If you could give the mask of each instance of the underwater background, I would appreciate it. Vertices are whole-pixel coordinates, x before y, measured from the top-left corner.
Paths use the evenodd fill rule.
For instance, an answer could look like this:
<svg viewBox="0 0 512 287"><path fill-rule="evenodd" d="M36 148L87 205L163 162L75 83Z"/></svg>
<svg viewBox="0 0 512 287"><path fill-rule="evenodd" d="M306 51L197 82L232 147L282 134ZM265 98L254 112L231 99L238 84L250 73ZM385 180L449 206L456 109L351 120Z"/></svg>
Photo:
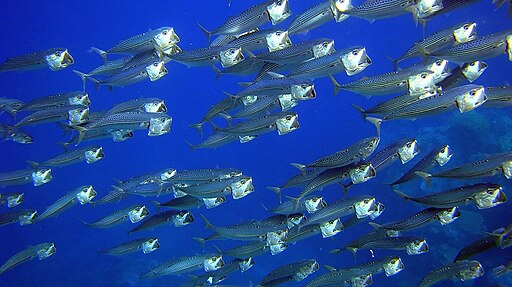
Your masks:
<svg viewBox="0 0 512 287"><path fill-rule="evenodd" d="M223 226L251 219L262 219L270 215L265 209L278 204L277 196L265 187L279 185L298 171L288 164L294 162L306 163L339 150L363 138L376 135L375 127L363 120L351 104L368 107L388 97L376 97L369 100L346 90L333 97L333 85L327 77L315 80L317 98L293 108L299 115L300 129L287 135L267 134L245 144L233 143L213 149L191 150L185 141L196 144L201 141L197 131L187 126L199 121L208 108L225 97L223 91L234 93L242 89L236 84L253 78L224 75L218 80L210 67L189 68L173 61L166 65L170 73L157 82L146 81L122 88L96 90L89 81L86 87L92 102L91 111L108 109L117 103L142 97L156 97L164 99L173 120L171 133L158 137L147 137L144 132L136 132L133 139L118 143L108 139L92 143L103 146L106 158L91 165L85 163L53 169L54 181L39 187L29 185L5 187L0 192L25 192L23 207L42 210L66 193L81 185L93 185L100 198L110 190L114 178L122 179L170 167L180 170L200 168L237 168L253 178L255 192L240 200L232 200L214 209L191 210L196 220L193 224L179 228L164 226L129 236L126 232L133 227L126 223L106 230L85 227L80 221L90 222L131 204L145 204L155 214L154 198L130 197L119 203L77 206L54 218L26 226L14 224L0 227L0 263L29 246L44 242L55 242L57 253L44 261L34 260L0 275L0 286L180 286L190 279L186 276L167 276L145 280L138 279L153 267L167 260L202 253L202 247L191 238L209 236L198 214L204 214L212 223ZM92 46L106 49L119 41L148 30L171 25L182 40L179 45L184 51L207 46L207 39L195 23L213 28L252 5L252 1L233 1L229 7L227 1L23 1L4 2L0 14L0 59L52 47L67 47L76 61L72 67L58 72L51 72L47 69L20 73L0 73L0 97L16 98L25 101L60 92L80 90L83 82L70 70L89 71L103 62L99 56L88 51ZM417 138L421 152L414 162L437 145L449 144L455 153L447 168L489 155L512 150L512 110L508 107L499 109L480 108L464 115L456 111L424 118L384 122L379 149L405 137ZM375 250L377 259L392 254L400 254L406 267L400 274L390 277L375 275L373 286L415 286L423 276L433 269L449 263L461 248L488 232L511 223L512 214L509 202L495 208L480 210L471 205L461 207L462 217L448 226L433 224L414 232L427 238L430 248L427 254L409 257L400 251ZM340 23L330 22L307 33L290 37L294 43L321 37L334 38L337 49L362 44L374 63L361 74L350 78L344 74L335 76L340 83L392 71L392 63L387 57L397 57L423 36L422 26L415 27L411 15L407 15L373 22L352 18ZM255 258L255 266L245 273L235 272L222 284L254 286L273 268L302 259L313 258L321 264L343 268L373 260L368 250L358 251L356 262L351 253L329 254L329 250L340 247L372 229L368 224L361 224L330 238L312 237L297 243L278 255L266 254ZM57 124L43 124L26 128L35 140L34 144L22 145L9 141L0 143L0 173L27 167L26 160L43 161L62 152L62 147L55 143L67 139ZM512 27L512 21L505 8L498 9L488 0L483 0L433 19L426 25L426 35L464 21L476 21L479 36ZM403 201L388 185L411 167L395 163L378 175L377 179L352 187L348 194L372 194L387 207L377 222L384 223L411 215L422 208L417 204ZM438 286L490 286L496 282L512 287L511 275L496 279L489 275L492 267L508 262L512 259L512 251L496 249L476 257L489 272L483 277L466 282L445 281ZM135 253L123 256L109 256L95 252L141 236L157 236L162 248L150 254ZM503 55L486 61L489 67L475 83L486 86L510 85L512 71L511 62ZM452 188L472 181L434 180L429 188L419 178L400 186L400 190L412 195L420 195ZM278 27L286 28L295 16L318 2L292 0L290 5L293 15ZM342 197L342 188L333 184L320 192L329 203ZM500 184L510 198L512 184L501 175L491 181ZM221 249L227 249L240 244L229 240L213 243ZM300 286L326 271L322 268L303 282L289 282L287 286ZM0 122L13 124L11 116L5 112L0 118ZM288 189L283 194L296 196L300 189ZM206 251L216 251L212 244L206 244ZM169 196L155 199L163 203L173 196ZM212 132L205 124L205 135ZM0 211L8 212L3 205Z"/></svg>

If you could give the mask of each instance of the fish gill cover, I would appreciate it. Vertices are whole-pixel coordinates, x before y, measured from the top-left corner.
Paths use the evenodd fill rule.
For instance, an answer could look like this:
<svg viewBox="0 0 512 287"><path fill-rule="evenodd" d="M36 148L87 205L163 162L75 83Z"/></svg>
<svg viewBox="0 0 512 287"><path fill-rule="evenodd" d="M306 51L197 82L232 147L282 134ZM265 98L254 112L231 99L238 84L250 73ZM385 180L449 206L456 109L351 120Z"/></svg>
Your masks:
<svg viewBox="0 0 512 287"><path fill-rule="evenodd" d="M460 280L472 280L472 286L511 286L510 267L510 195L512 171L511 57L512 21L504 1L330 1L238 1L90 1L4 2L0 15L2 29L0 119L1 152L0 171L0 286L277 286L382 285L391 286L461 286Z"/></svg>

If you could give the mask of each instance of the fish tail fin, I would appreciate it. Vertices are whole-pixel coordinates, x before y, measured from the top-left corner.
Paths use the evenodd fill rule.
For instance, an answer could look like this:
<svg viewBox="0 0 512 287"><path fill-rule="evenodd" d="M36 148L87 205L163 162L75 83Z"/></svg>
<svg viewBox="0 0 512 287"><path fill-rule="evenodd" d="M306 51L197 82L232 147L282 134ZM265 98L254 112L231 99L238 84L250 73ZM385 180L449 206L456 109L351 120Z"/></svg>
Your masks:
<svg viewBox="0 0 512 287"><path fill-rule="evenodd" d="M189 127L192 128L196 129L199 133L201 138L203 137L202 127L204 123L205 122L201 122L201 123L194 124L190 124Z"/></svg>
<svg viewBox="0 0 512 287"><path fill-rule="evenodd" d="M219 80L222 75L222 71L218 68L216 66L212 66L213 69L216 74L216 80Z"/></svg>
<svg viewBox="0 0 512 287"><path fill-rule="evenodd" d="M223 118L227 121L229 127L230 126L231 126L232 117L229 114L223 113L222 112L217 115Z"/></svg>
<svg viewBox="0 0 512 287"><path fill-rule="evenodd" d="M352 107L358 111L361 115L364 120L366 120L367 116L367 115L366 111L357 105L356 104L352 104Z"/></svg>
<svg viewBox="0 0 512 287"><path fill-rule="evenodd" d="M282 200L281 191L282 189L280 187L268 186L267 185L267 189L268 189L274 192L274 194L275 192L278 198L280 204L281 202L282 204Z"/></svg>
<svg viewBox="0 0 512 287"><path fill-rule="evenodd" d="M423 59L424 64L425 63L429 60L431 53L424 47L417 43L415 43L414 46L422 55Z"/></svg>
<svg viewBox="0 0 512 287"><path fill-rule="evenodd" d="M381 125L383 120L378 118L372 117L366 117L365 119L369 122L373 124L376 128L378 137L380 137Z"/></svg>
<svg viewBox="0 0 512 287"><path fill-rule="evenodd" d="M40 163L38 163L34 161L26 160L26 163L30 165L31 167L35 169L40 166Z"/></svg>
<svg viewBox="0 0 512 287"><path fill-rule="evenodd" d="M205 224L205 229L214 229L214 227L203 214L200 214L200 215L203 220Z"/></svg>
<svg viewBox="0 0 512 287"><path fill-rule="evenodd" d="M411 197L406 194L402 192L397 189L393 189L394 192L406 201L410 200Z"/></svg>
<svg viewBox="0 0 512 287"><path fill-rule="evenodd" d="M77 144L76 142L75 146L78 146L81 142L83 139L87 130L85 127L77 126L73 126L73 128L75 128L79 133L78 139L77 140Z"/></svg>
<svg viewBox="0 0 512 287"><path fill-rule="evenodd" d="M400 61L400 59L396 59L389 57L386 58L389 60L390 60L393 66L393 70L396 71L400 70L399 69L398 64Z"/></svg>
<svg viewBox="0 0 512 287"><path fill-rule="evenodd" d="M415 174L423 179L427 187L429 187L432 179L432 175L429 173L420 171L416 171Z"/></svg>
<svg viewBox="0 0 512 287"><path fill-rule="evenodd" d="M334 77L330 74L328 74L329 77L334 86L334 90L333 95L336 96L339 92L341 88L341 86Z"/></svg>
<svg viewBox="0 0 512 287"><path fill-rule="evenodd" d="M92 52L94 52L98 54L102 59L105 64L107 61L107 52L101 49L95 47L91 47L90 50Z"/></svg>
<svg viewBox="0 0 512 287"><path fill-rule="evenodd" d="M299 163L290 163L291 166L297 169L303 173L304 173L305 169L306 171L307 166L303 164Z"/></svg>
<svg viewBox="0 0 512 287"><path fill-rule="evenodd" d="M293 204L293 210L296 211L297 211L300 199L302 198L298 197L300 198L296 198L289 196L284 196L287 198L291 200Z"/></svg>
<svg viewBox="0 0 512 287"><path fill-rule="evenodd" d="M208 44L210 44L211 37L212 33L200 24L198 22L197 24L201 30L202 30L205 35L207 39Z"/></svg>
<svg viewBox="0 0 512 287"><path fill-rule="evenodd" d="M83 91L85 91L86 87L86 83L87 79L91 79L91 81L95 80L87 74L79 71L77 70L73 70L73 72L81 78L83 83Z"/></svg>
<svg viewBox="0 0 512 287"><path fill-rule="evenodd" d="M221 130L220 126L219 128L214 122L213 124L213 121L209 119L208 122L212 125L214 132L217 132Z"/></svg>
<svg viewBox="0 0 512 287"><path fill-rule="evenodd" d="M352 186L352 184L346 184L340 183L340 185L342 188L342 192L344 196L346 195Z"/></svg>
<svg viewBox="0 0 512 287"><path fill-rule="evenodd" d="M193 237L192 239L200 244L203 250L205 249L205 247L206 239L199 237Z"/></svg>

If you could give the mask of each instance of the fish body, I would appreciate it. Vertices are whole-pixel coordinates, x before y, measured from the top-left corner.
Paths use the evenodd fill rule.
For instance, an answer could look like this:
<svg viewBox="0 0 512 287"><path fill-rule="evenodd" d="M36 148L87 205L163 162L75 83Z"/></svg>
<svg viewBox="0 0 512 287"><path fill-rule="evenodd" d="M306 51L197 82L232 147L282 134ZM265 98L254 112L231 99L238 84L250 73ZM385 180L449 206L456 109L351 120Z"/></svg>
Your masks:
<svg viewBox="0 0 512 287"><path fill-rule="evenodd" d="M274 95L276 96L284 94L291 94L295 97L299 97L297 96L294 89L299 90L299 88L304 90L309 88L314 90L314 84L309 80L297 78L281 77L283 78L273 78L265 80L260 81L252 84L240 92L236 94L236 98L241 98L244 96Z"/></svg>
<svg viewBox="0 0 512 287"><path fill-rule="evenodd" d="M106 58L107 54L135 54L143 52L157 48L162 49L166 49L169 45L173 46L179 41L179 37L175 33L173 27L162 27L157 29L148 31L137 35L127 39L121 41L110 49L108 49L102 57ZM159 40L168 38L170 41L160 43Z"/></svg>
<svg viewBox="0 0 512 287"><path fill-rule="evenodd" d="M319 264L313 259L307 259L285 265L277 268L268 273L261 281L258 285L264 287L276 286L286 282L293 280L297 282L301 281L319 269Z"/></svg>
<svg viewBox="0 0 512 287"><path fill-rule="evenodd" d="M161 264L153 268L149 272L141 277L145 279L168 275L174 275L185 274L196 270L203 269L203 265L206 272L211 270L206 270L209 265L208 265L211 261L214 265L212 270L216 270L224 266L221 255L209 254L203 254L189 257L181 257Z"/></svg>
<svg viewBox="0 0 512 287"><path fill-rule="evenodd" d="M368 161L377 171L383 169L394 162L400 159L403 164L411 160L419 151L416 139L410 138L404 138L384 148L378 152L373 155Z"/></svg>
<svg viewBox="0 0 512 287"><path fill-rule="evenodd" d="M205 223L206 228L212 230L226 238L235 239L253 238L258 237L265 235L269 232L272 232L286 228L286 222L279 224L273 223L275 222L270 223L260 222L256 221L248 225L244 224L240 225L235 225L226 227L216 226L212 225L206 218L207 217L202 216Z"/></svg>
<svg viewBox="0 0 512 287"><path fill-rule="evenodd" d="M471 280L479 277L484 274L484 270L481 264L477 261L460 261L462 262L453 263L451 264L432 271L423 278L416 287L426 287L431 286L436 283L444 280L451 279L457 279L462 281Z"/></svg>
<svg viewBox="0 0 512 287"><path fill-rule="evenodd" d="M196 208L198 208L203 205L203 202L201 198L194 197L189 195L188 195L181 197L172 199L164 203L158 203L158 206L161 206L169 208L176 210L188 210Z"/></svg>
<svg viewBox="0 0 512 287"><path fill-rule="evenodd" d="M22 210L18 210L0 214L0 226L1 226L14 223L19 222L20 225L27 225L33 223L34 220L37 216L37 211L33 210L24 209Z"/></svg>
<svg viewBox="0 0 512 287"><path fill-rule="evenodd" d="M11 71L24 71L29 70L40 69L45 67L49 67L53 71L57 71L65 68L73 64L74 60L68 50L63 48L55 48L47 50L35 52L7 59L0 66L0 72Z"/></svg>
<svg viewBox="0 0 512 287"><path fill-rule="evenodd" d="M512 90L511 86L500 86L498 87L486 87L486 92L487 100L484 104L484 107L507 107L511 105L512 105Z"/></svg>
<svg viewBox="0 0 512 287"><path fill-rule="evenodd" d="M29 164L35 168L38 167L60 167L75 164L80 162L85 161L90 164L102 159L104 155L102 147L98 146L90 146L67 152L41 163L29 161Z"/></svg>
<svg viewBox="0 0 512 287"><path fill-rule="evenodd" d="M359 246L351 246L347 248L351 249L354 253L354 251L364 249L368 249L373 250L377 249L396 250L405 250L410 255L414 255L421 254L427 252L429 248L426 242L425 238L421 237L413 236L402 236L398 237L387 237L377 238Z"/></svg>
<svg viewBox="0 0 512 287"><path fill-rule="evenodd" d="M132 111L148 112L157 113L163 113L167 112L167 108L165 104L164 100L157 98L139 98L133 100L127 101L116 105L101 116L103 117L114 114Z"/></svg>
<svg viewBox="0 0 512 287"><path fill-rule="evenodd" d="M296 209L294 207L294 202L290 200L282 203L276 206L270 210L270 212L278 214L288 215L293 214L298 212L301 213L306 212L313 213L327 205L322 197L312 195L304 197L300 200Z"/></svg>
<svg viewBox="0 0 512 287"><path fill-rule="evenodd" d="M85 123L88 119L89 108L81 105L68 105L60 107L44 109L44 110L37 111L26 117L17 122L15 126L18 127L30 125L34 125L44 123L57 122L61 121L68 120L71 125L75 125Z"/></svg>
<svg viewBox="0 0 512 287"><path fill-rule="evenodd" d="M39 221L53 217L57 216L66 210L79 203L83 205L90 202L97 194L93 187L89 185L90 186L82 186L72 191L60 198L55 202L46 208L46 210L37 217L34 221Z"/></svg>
<svg viewBox="0 0 512 287"><path fill-rule="evenodd" d="M337 12L332 0L326 0L328 1L323 1L313 6L297 16L294 19L290 24L287 30L293 35L307 32L328 22L335 19L335 15L334 12Z"/></svg>
<svg viewBox="0 0 512 287"><path fill-rule="evenodd" d="M423 210L417 213L412 216L399 221L388 223L381 225L372 225L382 229L398 231L408 231L414 229L420 228L424 226L433 222L438 221L443 225L448 224L452 222L460 216L460 212L459 212L457 207L449 208L439 208L431 207Z"/></svg>
<svg viewBox="0 0 512 287"><path fill-rule="evenodd" d="M96 228L109 228L120 224L128 219L133 223L137 222L149 215L149 211L147 209L144 205L133 205L126 208L122 209L110 214L105 217L98 220L92 223L84 223L86 226Z"/></svg>
<svg viewBox="0 0 512 287"><path fill-rule="evenodd" d="M0 174L0 186L5 186L18 185L30 183L33 183L34 186L39 186L45 184L49 182L53 179L51 169L47 168L41 168L36 170L30 169L19 170Z"/></svg>
<svg viewBox="0 0 512 287"><path fill-rule="evenodd" d="M128 254L136 252L140 250L145 254L152 252L160 247L160 245L157 238L153 238L145 237L147 238L142 238L123 243L114 247L104 250L98 252L111 255L121 255Z"/></svg>
<svg viewBox="0 0 512 287"><path fill-rule="evenodd" d="M271 52L267 52L261 53L257 55L256 59L260 61L275 63L280 65L301 63L306 61L320 57L324 55L331 54L334 50L334 40L323 38L307 41L297 44L291 46L283 49Z"/></svg>
<svg viewBox="0 0 512 287"><path fill-rule="evenodd" d="M278 129L277 123L280 119L291 123L291 128L295 129L299 128L298 119L298 114L290 111L281 112L274 114L266 115L262 117L249 120L249 121L239 123L230 127L219 129L216 132L235 135L242 136L253 136L263 134L268 132L273 131Z"/></svg>
<svg viewBox="0 0 512 287"><path fill-rule="evenodd" d="M207 272L202 274L198 276L191 276L194 286L202 286L207 285L216 284L223 281L230 274L241 268L245 262L249 262L249 264L254 264L250 262L252 262L252 258L247 259L249 260L236 259L227 263L219 269ZM248 265L251 266L253 265Z"/></svg>
<svg viewBox="0 0 512 287"><path fill-rule="evenodd" d="M406 9L414 4L414 1L406 0L368 0L360 5L346 11L344 13L354 17L365 19L371 22L380 19L384 19L399 16L408 13Z"/></svg>
<svg viewBox="0 0 512 287"><path fill-rule="evenodd" d="M244 50L250 50L250 51L266 49L271 52L274 51L278 51L285 48L290 47L292 43L288 35L288 31L284 31L279 29L263 29L265 30L260 30L253 33L246 34L237 38L229 43L228 46L240 47Z"/></svg>
<svg viewBox="0 0 512 287"><path fill-rule="evenodd" d="M500 228L489 233L475 241L467 245L462 249L459 252L455 257L454 262L465 260L474 256L478 254L489 250L493 248L501 248L502 250L508 248L512 246L512 225L510 225L506 228Z"/></svg>
<svg viewBox="0 0 512 287"><path fill-rule="evenodd" d="M90 106L91 102L87 93L82 92L78 91L55 94L40 98L35 99L25 104L21 110L26 111L32 111L43 110L43 109L60 107L72 105L77 105Z"/></svg>
<svg viewBox="0 0 512 287"><path fill-rule="evenodd" d="M245 57L243 53L241 48L236 46L229 45L227 46L218 46L195 49L196 50L189 50L178 53L171 56L172 60L185 65L188 67L208 66L212 66L220 62L221 62L222 67L230 67L235 65L240 62L244 61Z"/></svg>
<svg viewBox="0 0 512 287"><path fill-rule="evenodd" d="M49 257L55 253L56 249L54 243L41 243L30 247L14 255L8 259L5 263L0 266L0 274L1 274L7 271L33 259L37 257L41 260L43 260Z"/></svg>
<svg viewBox="0 0 512 287"><path fill-rule="evenodd" d="M269 251L269 246L263 241L256 241L250 243L232 248L228 250L223 251L223 254L236 258L242 259L246 259L251 257L255 257L263 254Z"/></svg>
<svg viewBox="0 0 512 287"><path fill-rule="evenodd" d="M251 192L255 189L252 186L252 178L250 177L241 175L241 176L211 182L201 183L194 185L190 185L179 189L189 195L200 198L214 198L221 197L232 194L234 198L238 198L240 190L236 190L236 185L247 185L246 190L243 190L240 192L245 193Z"/></svg>
<svg viewBox="0 0 512 287"><path fill-rule="evenodd" d="M99 66L87 73L84 73L86 77L92 77L97 75L101 75L110 76L122 70L125 65L134 57L131 55L119 59L111 60L110 60Z"/></svg>
<svg viewBox="0 0 512 287"><path fill-rule="evenodd" d="M154 228L163 224L169 223L169 222L173 223L176 227L183 226L192 223L194 220L193 216L187 211L167 210L169 211L164 211L147 218L143 221L135 228L129 231L129 234L140 231Z"/></svg>

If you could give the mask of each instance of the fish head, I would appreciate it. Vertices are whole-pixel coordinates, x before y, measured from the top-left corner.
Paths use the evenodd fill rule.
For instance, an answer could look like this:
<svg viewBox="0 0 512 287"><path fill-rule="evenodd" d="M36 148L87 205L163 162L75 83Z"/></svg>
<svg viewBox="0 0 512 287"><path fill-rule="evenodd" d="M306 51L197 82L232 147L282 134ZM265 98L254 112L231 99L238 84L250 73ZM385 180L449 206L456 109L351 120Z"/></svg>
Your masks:
<svg viewBox="0 0 512 287"><path fill-rule="evenodd" d="M203 261L203 265L204 269L205 272L214 271L219 269L223 267L225 264L223 260L222 255L217 255L208 258Z"/></svg>
<svg viewBox="0 0 512 287"><path fill-rule="evenodd" d="M287 226L289 229L299 225L306 220L306 216L304 214L300 213L295 213L297 214L292 214L287 217Z"/></svg>
<svg viewBox="0 0 512 287"><path fill-rule="evenodd" d="M481 264L477 261L471 261L475 263L472 266L467 269L461 270L459 274L458 273L456 277L460 279L462 281L471 280L480 277L484 275L484 270Z"/></svg>
<svg viewBox="0 0 512 287"><path fill-rule="evenodd" d="M176 198L180 198L186 196L187 194L180 189L179 186L182 184L174 184L172 187L173 196Z"/></svg>
<svg viewBox="0 0 512 287"><path fill-rule="evenodd" d="M293 107L297 106L298 104L298 100L294 98L293 98L292 94L282 94L278 96L278 98L279 104L282 110L282 111L286 111Z"/></svg>
<svg viewBox="0 0 512 287"><path fill-rule="evenodd" d="M170 62L171 60L170 56L180 53L182 50L178 45L175 45L171 46L167 49L162 51L161 50L162 54L160 58L166 63Z"/></svg>
<svg viewBox="0 0 512 287"><path fill-rule="evenodd" d="M78 93L78 94L72 97L68 98L68 101L69 105L75 105L90 106L91 104L91 102L88 94L86 93Z"/></svg>
<svg viewBox="0 0 512 287"><path fill-rule="evenodd" d="M334 44L334 40L326 40L321 43L316 45L314 45L312 50L313 52L313 56L315 59L318 58L328 55L333 54L331 53L335 52Z"/></svg>
<svg viewBox="0 0 512 287"><path fill-rule="evenodd" d="M180 42L180 38L175 32L174 28L172 27L167 27L162 29L162 31L153 37L154 45L156 49L165 53L165 52L170 50L174 46L178 43Z"/></svg>
<svg viewBox="0 0 512 287"><path fill-rule="evenodd" d="M485 88L482 86L473 86L462 94L456 97L456 105L460 112L462 113L470 111L480 106L487 101L487 97L485 93Z"/></svg>
<svg viewBox="0 0 512 287"><path fill-rule="evenodd" d="M158 136L169 133L171 128L172 120L172 118L168 116L164 116L160 117L152 118L150 120L150 124L148 130L148 136Z"/></svg>
<svg viewBox="0 0 512 287"><path fill-rule="evenodd" d="M240 179L239 179L230 185L232 190L232 196L234 200L242 198L246 196L254 191L254 187L252 183L252 178L247 176L241 176Z"/></svg>
<svg viewBox="0 0 512 287"><path fill-rule="evenodd" d="M289 113L282 117L277 119L276 122L278 133L278 135L283 135L291 132L301 127L300 126L298 119L298 114L294 112L291 113Z"/></svg>
<svg viewBox="0 0 512 287"><path fill-rule="evenodd" d="M411 96L416 96L424 93L429 90L435 89L434 78L435 76L433 71L426 70L410 76L407 79L408 91Z"/></svg>
<svg viewBox="0 0 512 287"><path fill-rule="evenodd" d="M269 232L267 232L266 237L266 244L270 246L273 245L275 245L287 242L288 234L288 230L286 229L282 230L280 230Z"/></svg>
<svg viewBox="0 0 512 287"><path fill-rule="evenodd" d="M419 98L417 99L422 99L430 97L435 96L442 92L442 87L438 87L434 85L431 89L429 89L418 95L415 95Z"/></svg>
<svg viewBox="0 0 512 287"><path fill-rule="evenodd" d="M159 174L160 180L164 181L165 182L169 181L170 179L176 175L177 171L175 168L170 168L163 171Z"/></svg>
<svg viewBox="0 0 512 287"><path fill-rule="evenodd" d="M258 96L252 95L246 95L248 96L243 96L242 95L241 100L244 106L249 106L253 104L258 100Z"/></svg>
<svg viewBox="0 0 512 287"><path fill-rule="evenodd" d="M501 186L493 184L489 185L483 190L479 192L475 193L474 198L476 204L479 209L484 209L491 208L506 202L507 200L505 193L503 191Z"/></svg>
<svg viewBox="0 0 512 287"><path fill-rule="evenodd" d="M415 13L418 19L424 19L434 14L444 8L442 0L418 0L419 1L416 1L415 9Z"/></svg>
<svg viewBox="0 0 512 287"><path fill-rule="evenodd" d="M435 156L434 159L438 164L439 166L443 166L448 162L449 162L452 156L453 156L453 152L450 147L449 145L445 145Z"/></svg>
<svg viewBox="0 0 512 287"><path fill-rule="evenodd" d="M475 62L468 63L463 66L462 73L463 75L470 83L474 81L480 77L487 68L488 64L482 61L473 61Z"/></svg>
<svg viewBox="0 0 512 287"><path fill-rule="evenodd" d="M309 214L312 214L324 207L328 205L327 204L323 198L324 197L318 196L313 196L313 197L306 199L303 204Z"/></svg>
<svg viewBox="0 0 512 287"><path fill-rule="evenodd" d="M504 229L502 233L497 234L498 238L498 243L501 249L504 249L512 246L512 225L509 225L508 227Z"/></svg>
<svg viewBox="0 0 512 287"><path fill-rule="evenodd" d="M30 144L34 142L32 136L20 130L17 131L13 132L12 132L8 135L14 142L22 144Z"/></svg>
<svg viewBox="0 0 512 287"><path fill-rule="evenodd" d="M160 248L160 246L159 242L157 238L150 238L142 244L142 248L143 254L147 254L152 252Z"/></svg>
<svg viewBox="0 0 512 287"><path fill-rule="evenodd" d="M52 170L49 168L42 168L32 172L32 174L31 175L34 187L35 186L39 186L45 184L49 182L53 179L52 174Z"/></svg>
<svg viewBox="0 0 512 287"><path fill-rule="evenodd" d="M512 160L508 161L506 161L501 163L501 166L504 174L507 179L511 179L512 177Z"/></svg>
<svg viewBox="0 0 512 287"><path fill-rule="evenodd" d="M348 11L353 8L353 7L350 0L331 0L331 11L332 11L336 12L333 14L337 15L335 14L345 15L343 13ZM332 9L333 7L332 8L333 4L335 9ZM349 16L347 15L346 15L347 17ZM336 21L339 22L341 21Z"/></svg>
<svg viewBox="0 0 512 287"><path fill-rule="evenodd" d="M253 258L251 257L248 258L243 260L242 259L239 263L239 265L241 272L244 272L250 269L254 264L255 263Z"/></svg>
<svg viewBox="0 0 512 287"><path fill-rule="evenodd" d="M144 110L145 112L156 113L163 113L167 112L167 108L164 101L159 99L144 104Z"/></svg>
<svg viewBox="0 0 512 287"><path fill-rule="evenodd" d="M203 198L203 201L207 209L215 208L216 207L226 202L226 198L224 197L216 197L214 198Z"/></svg>
<svg viewBox="0 0 512 287"><path fill-rule="evenodd" d="M370 137L362 149L361 156L364 160L365 159L373 153L377 147L380 142L380 137Z"/></svg>
<svg viewBox="0 0 512 287"><path fill-rule="evenodd" d="M68 120L70 125L79 125L85 123L89 121L89 108L87 107L80 107L74 109L68 110Z"/></svg>
<svg viewBox="0 0 512 287"><path fill-rule="evenodd" d="M268 5L266 9L270 19L272 23L272 25L276 25L282 22L292 15L292 13L289 7L289 0L275 0L269 5Z"/></svg>
<svg viewBox="0 0 512 287"><path fill-rule="evenodd" d="M462 26L455 29L453 33L453 37L456 43L463 43L476 39L477 35L476 30L476 23L464 23Z"/></svg>
<svg viewBox="0 0 512 287"><path fill-rule="evenodd" d="M355 287L365 287L371 285L373 282L372 274L370 273L367 274L358 276L350 278L350 286Z"/></svg>
<svg viewBox="0 0 512 287"><path fill-rule="evenodd" d="M348 76L352 76L357 74L361 72L366 69L366 68L373 63L367 54L365 47L353 47L347 52L341 55L341 61L345 69L345 71Z"/></svg>
<svg viewBox="0 0 512 287"><path fill-rule="evenodd" d="M241 47L233 47L220 52L220 56L221 66L224 68L230 67L235 65L243 61L245 58Z"/></svg>
<svg viewBox="0 0 512 287"><path fill-rule="evenodd" d="M144 206L138 206L128 212L128 217L131 223L136 223L142 220L148 216L150 214L149 211L146 206L142 205Z"/></svg>
<svg viewBox="0 0 512 287"><path fill-rule="evenodd" d="M90 164L100 160L105 156L103 152L103 151L102 147L92 147L91 149L84 152L84 155L87 163Z"/></svg>
<svg viewBox="0 0 512 287"><path fill-rule="evenodd" d="M377 202L375 211L369 216L371 220L373 220L379 217L385 210L385 205L383 203L379 202Z"/></svg>
<svg viewBox="0 0 512 287"><path fill-rule="evenodd" d="M409 141L402 146L397 150L397 152L402 163L403 164L407 163L408 162L414 158L419 152L419 147L417 143L416 139Z"/></svg>
<svg viewBox="0 0 512 287"><path fill-rule="evenodd" d="M277 31L270 33L266 35L266 39L267 47L270 53L271 52L277 51L291 46L292 45L292 41L290 40L288 31L284 31L278 30Z"/></svg>
<svg viewBox="0 0 512 287"><path fill-rule="evenodd" d="M437 217L441 225L446 225L451 223L460 217L460 212L458 209L458 207L451 207L453 208L448 208L441 211L437 212Z"/></svg>
<svg viewBox="0 0 512 287"><path fill-rule="evenodd" d="M96 197L97 193L92 186L88 185L86 186L82 186L79 190L76 195L76 198L81 205L85 205L85 204L89 203Z"/></svg>
<svg viewBox="0 0 512 287"><path fill-rule="evenodd" d="M408 255L415 255L422 254L428 252L429 248L429 247L425 239L421 239L419 240L415 240L406 245L406 251Z"/></svg>
<svg viewBox="0 0 512 287"><path fill-rule="evenodd" d="M373 167L371 163L364 163L366 164L361 164L358 166L354 168L349 170L349 175L351 179L352 183L356 184L365 182L375 177L376 175L376 171L374 167Z"/></svg>
<svg viewBox="0 0 512 287"><path fill-rule="evenodd" d="M353 204L356 215L358 219L369 217L368 216L375 212L376 208L376 199L373 197L365 197L365 198Z"/></svg>
<svg viewBox="0 0 512 287"><path fill-rule="evenodd" d="M320 228L322 235L323 238L326 238L331 237L337 234L342 231L343 231L344 227L340 219L336 217L336 219L325 222L321 224L320 223Z"/></svg>
<svg viewBox="0 0 512 287"><path fill-rule="evenodd" d="M37 218L38 214L36 210L28 210L28 211L19 216L18 219L20 226L32 224L36 218Z"/></svg>
<svg viewBox="0 0 512 287"><path fill-rule="evenodd" d="M291 94L294 99L301 100L315 99L316 97L316 92L314 84L311 82L307 82L297 85L292 85L291 88Z"/></svg>
<svg viewBox="0 0 512 287"><path fill-rule="evenodd" d="M73 64L74 60L70 53L69 53L67 49L61 49L63 50L59 50L52 52L52 53L45 56L45 60L47 64L52 71L55 71L63 69Z"/></svg>
<svg viewBox="0 0 512 287"><path fill-rule="evenodd" d="M256 138L258 137L256 136L252 136L248 135L246 136L239 136L238 139L239 137L239 142L243 144L244 143L250 142L251 141Z"/></svg>
<svg viewBox="0 0 512 287"><path fill-rule="evenodd" d="M43 260L51 256L56 252L56 248L54 244L53 243L49 243L48 245L43 248L37 251L37 255L39 260Z"/></svg>
<svg viewBox="0 0 512 287"><path fill-rule="evenodd" d="M179 227L184 226L190 224L194 222L194 218L192 214L190 212L186 211L180 211L179 213L174 216L173 216L172 220L175 227Z"/></svg>
<svg viewBox="0 0 512 287"><path fill-rule="evenodd" d="M168 71L165 66L165 62L163 61L156 61L150 64L151 65L146 66L145 70L151 82L156 81L157 81L168 73Z"/></svg>
<svg viewBox="0 0 512 287"><path fill-rule="evenodd" d="M287 243L279 243L281 244L271 245L269 247L272 255L276 255L282 252L289 247Z"/></svg>
<svg viewBox="0 0 512 287"><path fill-rule="evenodd" d="M512 61L512 35L507 35L506 38L506 50L508 57L509 61Z"/></svg>
<svg viewBox="0 0 512 287"><path fill-rule="evenodd" d="M133 130L121 129L110 132L112 133L111 134L111 135L114 142L119 142L124 141L128 139L133 138L134 134L133 135Z"/></svg>
<svg viewBox="0 0 512 287"><path fill-rule="evenodd" d="M392 276L400 272L404 269L404 265L400 257L395 257L391 259L383 265L383 266L384 271L387 277Z"/></svg>
<svg viewBox="0 0 512 287"><path fill-rule="evenodd" d="M20 205L24 200L24 193L17 193L6 197L7 205L7 207L11 208Z"/></svg>
<svg viewBox="0 0 512 287"><path fill-rule="evenodd" d="M450 75L451 75L451 72L448 61L443 59L438 59L425 66L426 69L431 71L435 74L433 79L434 83L438 83L440 82Z"/></svg>

